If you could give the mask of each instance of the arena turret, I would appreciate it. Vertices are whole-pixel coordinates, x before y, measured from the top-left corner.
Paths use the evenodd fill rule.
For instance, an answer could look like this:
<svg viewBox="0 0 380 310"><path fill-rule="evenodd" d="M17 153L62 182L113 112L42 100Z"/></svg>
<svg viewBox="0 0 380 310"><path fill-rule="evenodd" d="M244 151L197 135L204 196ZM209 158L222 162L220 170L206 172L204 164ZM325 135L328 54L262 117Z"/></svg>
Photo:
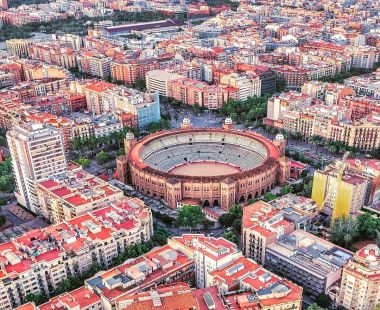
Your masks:
<svg viewBox="0 0 380 310"><path fill-rule="evenodd" d="M124 142L125 154L128 154L130 149L135 145L137 141L133 133L129 131L126 134L125 139L124 137Z"/></svg>
<svg viewBox="0 0 380 310"><path fill-rule="evenodd" d="M278 180L279 184L281 185L285 185L290 176L290 170L291 162L285 155L285 150L287 141L286 140L285 136L282 134L277 134L273 142L277 147L279 149L280 155L279 163L280 165Z"/></svg>
<svg viewBox="0 0 380 310"><path fill-rule="evenodd" d="M231 117L227 117L224 122L223 127L225 129L233 129L234 125L233 126L233 121Z"/></svg>
<svg viewBox="0 0 380 310"><path fill-rule="evenodd" d="M182 122L181 125L181 129L188 129L192 128L192 124L190 118L186 117L185 117Z"/></svg>

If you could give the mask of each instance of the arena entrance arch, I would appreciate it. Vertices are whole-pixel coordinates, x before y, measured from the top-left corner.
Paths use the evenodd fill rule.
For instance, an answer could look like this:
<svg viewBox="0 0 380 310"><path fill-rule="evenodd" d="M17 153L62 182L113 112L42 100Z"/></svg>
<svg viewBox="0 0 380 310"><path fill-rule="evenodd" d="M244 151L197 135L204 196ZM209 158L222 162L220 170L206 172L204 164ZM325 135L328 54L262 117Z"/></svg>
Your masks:
<svg viewBox="0 0 380 310"><path fill-rule="evenodd" d="M205 200L203 203L203 207L209 207L210 205L209 200Z"/></svg>

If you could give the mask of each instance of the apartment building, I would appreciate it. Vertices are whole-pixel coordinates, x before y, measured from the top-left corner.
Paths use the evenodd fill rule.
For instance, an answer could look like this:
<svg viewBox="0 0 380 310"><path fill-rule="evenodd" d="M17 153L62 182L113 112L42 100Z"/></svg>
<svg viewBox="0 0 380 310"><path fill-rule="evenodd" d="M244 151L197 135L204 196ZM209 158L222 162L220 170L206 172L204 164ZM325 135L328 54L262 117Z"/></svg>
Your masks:
<svg viewBox="0 0 380 310"><path fill-rule="evenodd" d="M32 59L41 61L48 64L55 65L69 69L77 67L77 53L73 49L70 43L61 42L57 41L53 41L48 43L32 42L28 45L28 57Z"/></svg>
<svg viewBox="0 0 380 310"><path fill-rule="evenodd" d="M112 262L112 258L123 252L127 246L135 243L148 241L153 234L153 224L151 212L138 198L124 198L112 204L110 204L104 208L46 228L32 230L19 237L13 239L9 242L0 245L1 270L0 281L0 297L1 309L8 310L13 309L22 303L27 294L37 294L41 293L50 296L57 288L60 283L69 276L79 276L88 271L92 264L98 264L108 269ZM56 296L48 304L56 304ZM77 294L75 291L65 294ZM98 301L95 306L99 307Z"/></svg>
<svg viewBox="0 0 380 310"><path fill-rule="evenodd" d="M281 123L283 118L284 113L288 111L292 111L305 108L311 105L312 100L310 96L306 94L302 94L297 92L290 91L282 93L278 96L274 96L268 99L267 114L267 118L263 121L267 124L271 124L276 127L282 125L276 123Z"/></svg>
<svg viewBox="0 0 380 310"><path fill-rule="evenodd" d="M138 124L139 130L146 130L149 124L160 121L161 117L160 110L160 99L158 91L152 91L140 92L134 89L129 89L125 90L121 89L119 91L114 93L114 97L116 110L125 113L132 115L137 115Z"/></svg>
<svg viewBox="0 0 380 310"><path fill-rule="evenodd" d="M6 46L7 50L10 55L16 55L20 57L23 57L28 56L28 47L31 42L29 40L23 39L9 39L11 40L6 40Z"/></svg>
<svg viewBox="0 0 380 310"><path fill-rule="evenodd" d="M193 105L205 108L212 110L216 110L221 108L224 103L229 99L239 99L239 89L233 87L220 85L218 86L210 86L206 83L195 80L193 80L186 78L185 78L169 82L169 97L173 98L187 105Z"/></svg>
<svg viewBox="0 0 380 310"><path fill-rule="evenodd" d="M160 95L167 97L169 96L169 85L171 81L174 81L179 79L184 78L184 76L166 71L162 70L152 70L147 72L145 77L146 79L146 85L148 90L151 91L158 91Z"/></svg>
<svg viewBox="0 0 380 310"><path fill-rule="evenodd" d="M321 293L325 293L330 286L341 279L343 266L352 258L352 253L325 240L302 230L295 230L293 233L280 236L275 243L268 245L266 250L265 267L271 271L292 281L300 285L309 293L315 296Z"/></svg>
<svg viewBox="0 0 380 310"><path fill-rule="evenodd" d="M160 67L160 63L156 59L150 58L146 58L148 59L137 60L122 62L111 62L110 68L111 70L111 77L117 81L121 81L127 84L131 84L140 78L145 79L146 73L152 70L158 70Z"/></svg>
<svg viewBox="0 0 380 310"><path fill-rule="evenodd" d="M159 91L148 91L144 93L134 89L130 89L105 82L92 82L81 87L86 97L87 104L88 108L93 114L100 115L104 113L113 113L116 115L125 114L137 116L139 130L145 130L148 125L153 122L157 122L161 119L160 112L160 106Z"/></svg>
<svg viewBox="0 0 380 310"><path fill-rule="evenodd" d="M379 290L380 282L380 250L378 246L374 244L369 244L356 252L351 260L344 266L343 270L338 303L348 309L362 310L369 309L375 309L380 302Z"/></svg>
<svg viewBox="0 0 380 310"><path fill-rule="evenodd" d="M254 96L261 97L261 81L259 76L246 76L240 75L236 73L231 74L222 76L219 83L235 88L239 89L238 96L239 100L245 100L249 97L256 97Z"/></svg>
<svg viewBox="0 0 380 310"><path fill-rule="evenodd" d="M38 182L46 180L50 177L63 172L67 169L67 164L64 149L63 139L61 134L57 129L40 124L32 123L28 123L13 127L13 129L7 132L7 139L12 160L13 173L16 180L15 193L18 203L32 210L33 212L40 213L39 204L36 187Z"/></svg>
<svg viewBox="0 0 380 310"><path fill-rule="evenodd" d="M248 293L235 297L241 302L241 308L260 309L302 309L302 294L303 288L270 272L254 261L248 258L242 256L234 261L210 273L212 280L212 284L217 286L219 290L222 294L241 290ZM246 297L248 305L243 303L244 297Z"/></svg>
<svg viewBox="0 0 380 310"><path fill-rule="evenodd" d="M103 207L122 198L124 193L120 190L99 178L86 172L77 164L70 163L69 169L60 174L56 174L37 184L36 188L40 210L44 217L53 223L58 223L64 220L69 220L83 214Z"/></svg>
<svg viewBox="0 0 380 310"><path fill-rule="evenodd" d="M199 304L189 285L185 283L180 282L166 285L162 285L145 292L139 292L128 294L118 299L116 303L116 309L118 310L142 308L143 309L150 309L159 308L164 310L175 309L199 309Z"/></svg>
<svg viewBox="0 0 380 310"><path fill-rule="evenodd" d="M267 246L275 241L281 235L294 231L294 224L291 222L286 220L282 212L264 201L259 201L251 205L247 206L243 209L242 230L242 245L243 253L246 257L251 258L259 264L264 264L265 260L265 254Z"/></svg>
<svg viewBox="0 0 380 310"><path fill-rule="evenodd" d="M365 118L360 120L352 122L344 122L333 124L331 125L329 139L336 141L341 141L348 146L357 148L363 152L367 152L377 148L380 146L380 131L379 120L372 118Z"/></svg>
<svg viewBox="0 0 380 310"><path fill-rule="evenodd" d="M78 58L79 71L104 79L107 79L111 74L110 64L112 59L104 55L91 52L83 52Z"/></svg>
<svg viewBox="0 0 380 310"><path fill-rule="evenodd" d="M336 106L330 106L332 107L317 104L307 107L297 108L297 110L287 111L282 114L282 128L287 131L293 133L299 133L306 139L314 135L318 135L327 139L331 138L331 131L332 125L338 122L349 120L351 116L350 110L344 107Z"/></svg>
<svg viewBox="0 0 380 310"><path fill-rule="evenodd" d="M122 264L116 267L100 273L85 281L85 287L101 297L103 309L111 309L115 308L117 303L122 303L132 294L151 289L163 284L169 284L175 282L191 282L194 276L194 260L169 245L155 248L146 254L126 261Z"/></svg>
<svg viewBox="0 0 380 310"><path fill-rule="evenodd" d="M364 75L354 76L350 78L344 80L344 85L350 87L354 90L357 95L362 95L371 97L376 99L380 98L380 69L376 69L378 70L370 74Z"/></svg>
<svg viewBox="0 0 380 310"><path fill-rule="evenodd" d="M374 206L376 209L380 202L380 161L375 159L361 158L363 159L350 159L352 158L346 160L348 166L348 170L355 174L361 175L367 179L367 189L365 197L365 206Z"/></svg>
<svg viewBox="0 0 380 310"><path fill-rule="evenodd" d="M312 198L317 204L319 209L322 210L325 214L332 215L334 211L336 207L335 214L336 217L343 216L354 215L364 206L368 183L366 178L358 174L346 171L340 179L339 174L339 164L335 166L331 165L327 166L323 171L315 171L313 181Z"/></svg>
<svg viewBox="0 0 380 310"><path fill-rule="evenodd" d="M184 253L189 257L194 260L195 266L195 283L198 288L204 288L212 285L212 279L210 276L210 272L219 268L233 261L242 256L242 254L235 244L223 238L206 237L200 234L185 234L179 237L173 237L168 240L168 244L175 249Z"/></svg>

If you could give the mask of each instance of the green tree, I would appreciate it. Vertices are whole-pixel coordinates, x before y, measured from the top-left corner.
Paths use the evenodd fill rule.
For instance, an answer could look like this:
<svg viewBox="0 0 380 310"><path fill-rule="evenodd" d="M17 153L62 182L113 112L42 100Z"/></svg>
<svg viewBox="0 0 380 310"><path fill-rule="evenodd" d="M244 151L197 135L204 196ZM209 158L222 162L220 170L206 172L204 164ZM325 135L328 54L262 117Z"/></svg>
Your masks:
<svg viewBox="0 0 380 310"><path fill-rule="evenodd" d="M214 222L209 220L210 219L205 218L203 221L203 228L206 230L208 230L214 227Z"/></svg>
<svg viewBox="0 0 380 310"><path fill-rule="evenodd" d="M110 160L110 156L103 150L100 151L100 152L96 154L96 159L98 163L102 165L106 163Z"/></svg>
<svg viewBox="0 0 380 310"><path fill-rule="evenodd" d="M162 118L161 118L159 122L153 122L148 125L147 130L151 133L153 133L161 130L165 130L170 128L170 124L168 119Z"/></svg>
<svg viewBox="0 0 380 310"><path fill-rule="evenodd" d="M90 159L84 157L80 157L77 161L77 163L81 166L83 167L81 168L88 168L90 165Z"/></svg>
<svg viewBox="0 0 380 310"><path fill-rule="evenodd" d="M322 293L318 295L317 295L315 299L316 304L321 307L324 308L330 308L332 305L332 299L327 295L323 293Z"/></svg>
<svg viewBox="0 0 380 310"><path fill-rule="evenodd" d="M162 228L156 228L154 234L152 238L153 243L156 245L161 246L167 244L167 240L170 236L169 232L166 230Z"/></svg>
<svg viewBox="0 0 380 310"><path fill-rule="evenodd" d="M277 198L278 197L274 194L270 192L269 192L265 194L263 198L263 199L265 202L269 202Z"/></svg>
<svg viewBox="0 0 380 310"><path fill-rule="evenodd" d="M380 229L380 219L376 217L375 217L369 213L364 213L357 218L358 226L359 233L361 237L366 239L373 240L377 237L377 233Z"/></svg>
<svg viewBox="0 0 380 310"><path fill-rule="evenodd" d="M3 175L1 176L0 177L0 191L5 192L12 192L14 189L15 182L13 176L11 175Z"/></svg>
<svg viewBox="0 0 380 310"><path fill-rule="evenodd" d="M86 279L90 278L100 271L104 270L99 264L95 263L91 265L89 269L83 276L84 279Z"/></svg>
<svg viewBox="0 0 380 310"><path fill-rule="evenodd" d="M285 195L289 193L292 193L293 191L293 187L289 185L285 185L287 186L282 187L280 191L281 196L282 195Z"/></svg>
<svg viewBox="0 0 380 310"><path fill-rule="evenodd" d="M45 295L40 293L41 294L33 294L31 293L26 295L23 301L24 303L33 302L34 302L36 306L38 306L48 301L48 299Z"/></svg>
<svg viewBox="0 0 380 310"><path fill-rule="evenodd" d="M343 218L338 218L334 221L330 227L330 241L338 245L349 249L351 242L355 240L359 235L359 227L358 222L351 217Z"/></svg>
<svg viewBox="0 0 380 310"><path fill-rule="evenodd" d="M238 245L239 243L239 237L236 235L231 231L227 232L224 232L222 236L224 238Z"/></svg>
<svg viewBox="0 0 380 310"><path fill-rule="evenodd" d="M0 227L4 225L6 222L6 218L2 215L0 215Z"/></svg>
<svg viewBox="0 0 380 310"><path fill-rule="evenodd" d="M316 304L314 304L309 306L305 309L308 310L328 310L328 309L321 307Z"/></svg>
<svg viewBox="0 0 380 310"><path fill-rule="evenodd" d="M198 225L202 223L204 219L204 215L200 206L190 205L185 205L179 210L178 215L177 222L178 226L183 227L189 227L190 231Z"/></svg>
<svg viewBox="0 0 380 310"><path fill-rule="evenodd" d="M56 292L58 295L64 293L74 290L77 288L78 288L83 285L83 281L81 278L69 276L65 279L61 281L61 282L58 286Z"/></svg>
<svg viewBox="0 0 380 310"><path fill-rule="evenodd" d="M142 77L138 78L133 84L132 82L132 87L139 90L140 91L145 92L147 88L146 87L146 82L144 77Z"/></svg>

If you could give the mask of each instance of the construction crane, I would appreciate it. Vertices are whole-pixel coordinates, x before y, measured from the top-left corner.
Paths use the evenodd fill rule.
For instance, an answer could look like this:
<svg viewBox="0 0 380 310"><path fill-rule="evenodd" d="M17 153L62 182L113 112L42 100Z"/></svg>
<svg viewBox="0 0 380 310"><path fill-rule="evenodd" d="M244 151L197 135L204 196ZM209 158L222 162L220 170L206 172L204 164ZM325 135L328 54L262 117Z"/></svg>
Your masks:
<svg viewBox="0 0 380 310"><path fill-rule="evenodd" d="M336 164L336 168L337 172L335 179L334 186L328 186L327 193L323 202L321 206L323 208L329 198L332 203L332 210L331 223L333 223L336 218L343 217L348 217L350 212L349 205L341 204L339 203L340 199L339 199L343 193L338 189L340 189L344 172L348 165L346 161L350 153L346 151L341 160Z"/></svg>

